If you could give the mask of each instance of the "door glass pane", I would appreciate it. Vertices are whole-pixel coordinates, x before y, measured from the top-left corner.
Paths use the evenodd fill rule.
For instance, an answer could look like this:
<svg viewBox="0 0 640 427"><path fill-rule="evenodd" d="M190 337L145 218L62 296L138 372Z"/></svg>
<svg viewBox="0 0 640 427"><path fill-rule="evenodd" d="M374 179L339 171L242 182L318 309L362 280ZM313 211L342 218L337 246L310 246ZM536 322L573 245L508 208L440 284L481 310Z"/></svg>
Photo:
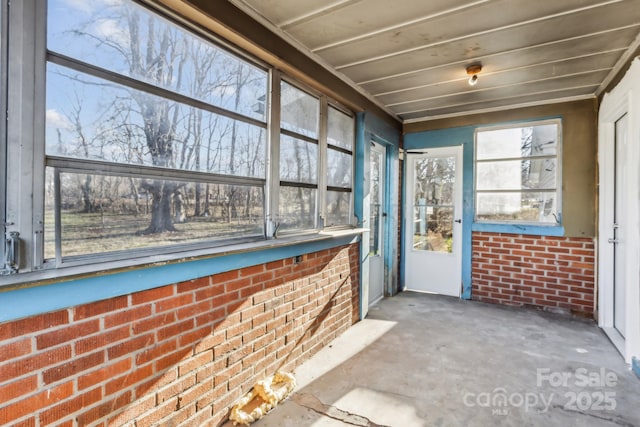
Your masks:
<svg viewBox="0 0 640 427"><path fill-rule="evenodd" d="M377 256L381 255L381 213L382 190L383 154L380 152L372 149L370 153L371 176L370 191L370 252L370 256Z"/></svg>
<svg viewBox="0 0 640 427"><path fill-rule="evenodd" d="M453 235L452 231L453 207L436 207L423 205L414 207L414 216L416 218L416 233L414 233L414 249L441 252L452 253L452 241Z"/></svg>
<svg viewBox="0 0 640 427"><path fill-rule="evenodd" d="M416 159L413 173L415 178L414 198L413 245L414 250L453 253L453 236L455 173L455 156L448 157Z"/></svg>

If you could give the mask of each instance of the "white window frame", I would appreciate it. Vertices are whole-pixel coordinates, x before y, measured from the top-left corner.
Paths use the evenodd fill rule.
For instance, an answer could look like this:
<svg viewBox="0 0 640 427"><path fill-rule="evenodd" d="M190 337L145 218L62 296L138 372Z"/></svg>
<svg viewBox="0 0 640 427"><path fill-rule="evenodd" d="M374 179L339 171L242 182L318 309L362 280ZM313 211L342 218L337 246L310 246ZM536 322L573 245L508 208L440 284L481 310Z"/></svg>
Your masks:
<svg viewBox="0 0 640 427"><path fill-rule="evenodd" d="M99 162L45 156L45 108L47 49L46 44L47 0L23 0L9 4L8 0L2 0L2 18L6 23L8 37L2 37L3 43L8 39L8 46L2 46L2 54L11 51L11 61L3 61L8 70L0 70L3 84L7 84L6 94L8 117L0 135L0 149L6 143L6 157L0 156L0 164L6 166L6 180L0 176L0 207L3 213L6 207L6 232L18 232L20 237L20 268L16 274L0 275L0 287L25 282L51 281L61 277L136 266L141 266L226 253L230 243L224 240L153 248L143 253L127 251L77 257L64 263L60 259L44 261L44 215L45 163L63 168L90 171ZM143 6L198 34L243 60L268 72L268 109L266 114L267 152L265 179L240 177L235 181L264 185L264 236L257 239L246 239L246 245L270 247L268 240L276 237L279 190L280 88L281 79L318 97L321 103L318 142L318 179L316 197L316 220L314 229L296 233L295 241L300 242L299 235L307 232L315 234L324 229L322 220L325 216L327 187L327 113L329 105L346 114L354 120L350 199L351 214L354 206L355 116L350 110L323 94L283 75L280 71L250 56L231 45L187 22L162 6L145 2ZM170 170L184 179L196 177L215 182L226 178L204 173ZM159 176L153 167L143 167L136 173L140 176ZM127 166L112 165L113 173L121 173ZM352 222L331 228L354 228ZM226 112L232 118L236 113ZM6 194L2 193L6 185Z"/></svg>
<svg viewBox="0 0 640 427"><path fill-rule="evenodd" d="M562 225L562 120L558 118L556 119L549 119L517 122L505 125L486 126L476 128L474 134L474 222L485 224L501 224L526 225L546 227L553 227ZM544 192L555 193L556 197L556 208L554 214L556 221L555 223L536 221L514 220L482 219L478 219L477 206L479 193L493 193L497 192L506 193L512 193L525 192L523 189L517 190L478 189L478 164L500 161L531 159L546 159L549 158L556 158L556 182L554 191L530 189L529 192ZM531 127L554 124L557 126L557 147L555 156L543 156L519 157L479 159L477 157L478 134L482 132L520 128Z"/></svg>
<svg viewBox="0 0 640 427"><path fill-rule="evenodd" d="M328 181L328 166L327 162L328 156L328 150L332 150L351 156L351 185L349 188L345 187L334 187L325 182L324 187L326 190L321 203L322 209L322 220L325 225L328 217L327 212L327 191L340 192L346 192L350 193L349 200L349 212L354 212L354 190L355 150L355 118L349 110L330 100L329 100L324 111L326 127L323 144L324 156L325 161L322 176ZM354 124L353 129L354 132L352 141L351 150L341 147L328 144L328 120L330 107L352 118ZM340 228L352 223L344 224L328 225L332 228Z"/></svg>
<svg viewBox="0 0 640 427"><path fill-rule="evenodd" d="M282 235L293 234L298 234L306 232L315 232L327 228L334 229L349 228L353 227L352 220L348 223L325 226L327 216L326 191L341 191L350 193L349 210L353 213L354 205L354 192L355 148L355 115L345 107L321 93L287 76L278 73L277 78L272 81L272 88L277 88L279 97L280 91L280 79L290 85L319 99L319 120L318 139L311 143L318 143L317 185L297 184L286 180L285 186L291 187L316 188L316 207L314 227L306 230L296 230L282 231ZM330 107L354 119L354 131L352 147L351 151L337 147L330 147L328 143L328 112ZM352 184L349 189L329 186L327 176L328 172L327 155L329 149L350 154L352 160L351 165ZM279 138L281 133L309 142L314 139L280 128L280 122L279 107L277 121L273 120L279 126L273 126L278 135L273 137L277 142L278 169L273 174L274 193L279 193L278 189L281 185L279 173ZM274 205L273 214L274 221L277 225L280 219L278 214L279 198Z"/></svg>
<svg viewBox="0 0 640 427"><path fill-rule="evenodd" d="M319 229L319 220L322 210L320 203L320 197L321 181L326 173L326 166L323 174L323 151L321 146L321 142L326 140L326 121L322 118L327 116L323 113L326 102L325 97L320 93L284 75L280 75L280 79L277 84L280 91L282 82L284 82L303 92L317 99L319 104L318 131L317 138L309 137L298 133L294 131L287 130L281 127L280 116L277 124L278 130L278 145L279 147L281 134L309 143L314 144L318 147L317 169L316 184L297 183L292 181L281 180L279 169L273 180L278 182L278 192L280 187L299 188L311 188L316 190L314 221L313 227L306 229L298 229L282 231L284 235L316 230ZM274 211L279 225L280 222L279 204ZM273 85L277 83L274 80Z"/></svg>
<svg viewBox="0 0 640 427"><path fill-rule="evenodd" d="M0 174L0 235L3 239L0 243L0 274L8 274L9 272L5 257L6 243L5 230L7 222L5 200L6 192L7 170L5 166L7 162L7 62L9 58L7 51L7 36L8 12L9 0L1 0L0 5L0 165L2 168Z"/></svg>
<svg viewBox="0 0 640 427"><path fill-rule="evenodd" d="M8 0L1 0L0 3L0 166L3 166L0 170L0 235L3 239L0 243L0 274L7 274L7 265L5 265L5 233L6 213L5 206L6 182L6 150L7 98L7 62L8 58L7 49L7 28Z"/></svg>

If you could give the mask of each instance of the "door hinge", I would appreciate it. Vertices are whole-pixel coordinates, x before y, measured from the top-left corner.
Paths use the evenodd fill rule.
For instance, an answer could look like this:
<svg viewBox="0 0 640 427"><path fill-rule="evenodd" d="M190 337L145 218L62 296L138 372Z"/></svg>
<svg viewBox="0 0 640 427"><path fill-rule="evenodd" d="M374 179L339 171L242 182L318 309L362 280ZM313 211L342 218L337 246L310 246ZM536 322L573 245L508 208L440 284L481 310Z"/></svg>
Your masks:
<svg viewBox="0 0 640 427"><path fill-rule="evenodd" d="M9 275L18 273L20 265L21 239L20 241L19 232L12 231L6 233L4 245L5 245L5 251L4 268L0 271L0 275Z"/></svg>

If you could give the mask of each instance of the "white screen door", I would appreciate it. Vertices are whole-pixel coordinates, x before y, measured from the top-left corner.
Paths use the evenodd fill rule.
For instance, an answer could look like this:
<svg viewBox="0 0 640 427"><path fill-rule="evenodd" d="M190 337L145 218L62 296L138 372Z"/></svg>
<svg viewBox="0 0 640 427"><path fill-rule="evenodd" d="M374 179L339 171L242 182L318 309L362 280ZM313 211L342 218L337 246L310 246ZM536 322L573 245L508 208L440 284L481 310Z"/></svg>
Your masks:
<svg viewBox="0 0 640 427"><path fill-rule="evenodd" d="M407 161L405 207L405 228L406 232L405 245L405 287L410 290L456 296L461 296L462 245L462 146L429 149L420 153L407 153Z"/></svg>
<svg viewBox="0 0 640 427"><path fill-rule="evenodd" d="M370 235L369 258L369 303L373 304L384 296L384 226L387 215L384 210L385 204L386 149L378 143L372 142L370 153Z"/></svg>

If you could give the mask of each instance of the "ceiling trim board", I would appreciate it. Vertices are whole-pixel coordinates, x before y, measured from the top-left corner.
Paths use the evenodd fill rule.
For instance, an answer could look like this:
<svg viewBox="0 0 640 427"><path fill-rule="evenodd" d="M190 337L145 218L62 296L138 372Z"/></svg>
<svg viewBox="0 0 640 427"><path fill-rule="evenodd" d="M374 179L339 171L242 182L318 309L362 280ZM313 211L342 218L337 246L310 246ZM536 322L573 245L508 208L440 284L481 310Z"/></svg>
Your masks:
<svg viewBox="0 0 640 427"><path fill-rule="evenodd" d="M307 13L275 24L284 30L287 28L310 21L318 17L326 15L334 11L362 1L363 0L339 0L320 8L319 8ZM244 0L238 0L241 1L244 3ZM251 5L247 4L250 8Z"/></svg>
<svg viewBox="0 0 640 427"><path fill-rule="evenodd" d="M536 101L528 103L514 104L506 106L464 111L464 112L446 114L435 116L431 116L427 118L419 118L403 120L403 124L408 124L425 122L456 117L468 116L478 114L483 114L508 110L532 107L562 103L571 102L597 98L592 94L587 95L583 95L571 97L560 98L543 101Z"/></svg>
<svg viewBox="0 0 640 427"><path fill-rule="evenodd" d="M636 50L640 48L640 32L629 46L625 53L621 56L609 74L605 78L600 85L596 91L596 96L600 96L602 93L614 79L618 74L624 67L631 58L633 54Z"/></svg>
<svg viewBox="0 0 640 427"><path fill-rule="evenodd" d="M398 112L397 115L401 116L407 114L414 114L435 109L441 109L469 105L500 101L504 101L516 98L520 98L528 96L548 94L578 89L594 88L594 92L586 95L596 98L595 93L596 84L589 84L591 85L586 85L566 87L559 89L523 93L515 95L498 98L494 98L490 100L482 100L470 102L457 103L438 106L433 108Z"/></svg>

